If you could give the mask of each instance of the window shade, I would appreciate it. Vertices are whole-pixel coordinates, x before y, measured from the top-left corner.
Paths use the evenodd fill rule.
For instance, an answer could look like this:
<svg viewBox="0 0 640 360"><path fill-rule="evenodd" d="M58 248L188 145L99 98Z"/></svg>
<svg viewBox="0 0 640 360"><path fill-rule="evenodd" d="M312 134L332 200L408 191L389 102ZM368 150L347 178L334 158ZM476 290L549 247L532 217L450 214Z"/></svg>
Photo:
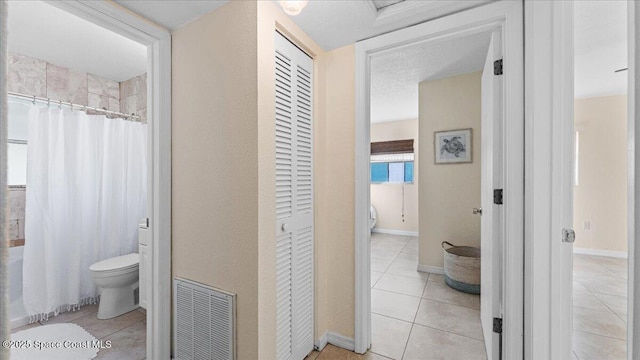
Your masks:
<svg viewBox="0 0 640 360"><path fill-rule="evenodd" d="M389 163L394 162L410 162L414 161L414 153L403 153L401 154L385 154L373 155L369 158L371 163L378 163L385 162Z"/></svg>
<svg viewBox="0 0 640 360"><path fill-rule="evenodd" d="M371 142L371 155L390 154L414 153L413 145L414 141L412 138L407 140L386 141L382 142Z"/></svg>

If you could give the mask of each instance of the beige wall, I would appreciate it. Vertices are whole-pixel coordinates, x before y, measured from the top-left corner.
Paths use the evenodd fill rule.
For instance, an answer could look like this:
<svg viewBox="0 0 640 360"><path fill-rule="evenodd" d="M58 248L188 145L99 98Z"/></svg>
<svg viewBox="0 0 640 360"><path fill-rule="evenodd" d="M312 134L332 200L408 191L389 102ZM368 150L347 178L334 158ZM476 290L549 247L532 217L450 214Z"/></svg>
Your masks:
<svg viewBox="0 0 640 360"><path fill-rule="evenodd" d="M316 272L320 272L317 287L324 290L318 295L323 316L318 317L323 327L316 326L316 336L321 335L327 330L350 338L354 338L355 294L355 194L354 190L355 170L355 45L350 45L325 53L321 60L324 71L322 96L324 117L322 122L316 121L315 131L316 151L314 174L316 197L316 231L317 267Z"/></svg>
<svg viewBox="0 0 640 360"><path fill-rule="evenodd" d="M480 246L480 217L472 214L472 207L480 207L481 163L480 159L481 119L481 71L439 80L422 82L419 86L419 137L421 145L419 153L419 174L420 178L419 189L419 264L428 266L443 267L443 260L441 242L446 241L459 245ZM473 163L434 165L434 132L439 131L466 128L473 128Z"/></svg>
<svg viewBox="0 0 640 360"><path fill-rule="evenodd" d="M257 20L257 3L249 1L233 1L173 32L172 60L172 270L175 275L233 292L237 294L237 339L238 359L258 359L258 250L259 228L258 219L259 183L258 171Z"/></svg>
<svg viewBox="0 0 640 360"><path fill-rule="evenodd" d="M274 32L276 28L314 57L315 185L315 241L316 245L315 282L315 330L317 339L329 330L350 337L354 335L353 314L354 271L353 208L354 52L353 46L326 54L271 2L233 1L174 32L173 43L173 274L237 293L238 359L275 359L275 215ZM332 172L337 169L345 175L341 180L327 176L328 158L332 158ZM344 142L353 144L345 157L341 147Z"/></svg>
<svg viewBox="0 0 640 360"><path fill-rule="evenodd" d="M382 229L418 232L418 160L419 156L418 125L418 119L371 124L371 142L414 139L414 151L415 155L414 168L414 184L398 184L394 183L372 184L370 193L371 201L377 212L377 220L375 228ZM404 222L402 217L403 199L403 186L404 188Z"/></svg>
<svg viewBox="0 0 640 360"><path fill-rule="evenodd" d="M619 95L575 100L575 129L579 131L579 183L574 189L574 227L576 234L575 247L600 250L627 251L627 103L627 96ZM590 230L585 229L584 221L590 222Z"/></svg>

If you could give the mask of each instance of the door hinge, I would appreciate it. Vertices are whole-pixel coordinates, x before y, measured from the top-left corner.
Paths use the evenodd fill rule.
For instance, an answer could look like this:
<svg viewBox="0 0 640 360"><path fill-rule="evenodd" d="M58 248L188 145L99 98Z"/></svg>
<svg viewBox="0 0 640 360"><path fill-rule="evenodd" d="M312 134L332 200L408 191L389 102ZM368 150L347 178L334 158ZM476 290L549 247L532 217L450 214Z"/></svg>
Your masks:
<svg viewBox="0 0 640 360"><path fill-rule="evenodd" d="M501 360L503 359L502 353L502 349L503 345L502 346L503 326L503 319L501 318L493 318L493 332L498 334L499 347L498 348L498 359Z"/></svg>
<svg viewBox="0 0 640 360"><path fill-rule="evenodd" d="M502 318L493 318L493 332L497 333L498 334L502 334L502 322L503 322Z"/></svg>
<svg viewBox="0 0 640 360"><path fill-rule="evenodd" d="M499 60L494 61L494 75L503 75L503 59L499 59Z"/></svg>
<svg viewBox="0 0 640 360"><path fill-rule="evenodd" d="M574 243L575 241L575 231L571 229L562 229L562 242L569 243Z"/></svg>
<svg viewBox="0 0 640 360"><path fill-rule="evenodd" d="M503 204L503 189L494 189L494 198L493 200L494 204L501 205Z"/></svg>

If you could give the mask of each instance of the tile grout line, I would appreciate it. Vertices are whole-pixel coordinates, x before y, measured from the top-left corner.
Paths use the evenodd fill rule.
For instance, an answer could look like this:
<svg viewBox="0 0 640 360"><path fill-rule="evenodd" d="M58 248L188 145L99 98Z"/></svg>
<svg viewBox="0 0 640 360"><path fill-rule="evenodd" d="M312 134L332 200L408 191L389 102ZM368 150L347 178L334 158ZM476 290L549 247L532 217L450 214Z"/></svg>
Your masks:
<svg viewBox="0 0 640 360"><path fill-rule="evenodd" d="M382 276L386 275L390 267L391 267L398 257L402 252L402 250L400 250L393 258L391 262L385 269L382 273L381 277L375 282L377 283L380 279ZM371 250L370 252L370 262L371 260ZM375 284L372 287L371 285L372 290L375 285ZM391 275L393 275L392 273ZM406 245L405 246L406 248ZM404 247L403 248L404 250Z"/></svg>
<svg viewBox="0 0 640 360"><path fill-rule="evenodd" d="M372 312L370 313L373 314L384 317L390 319L404 322L408 324L413 324L413 322L407 320L395 318L391 316L383 314Z"/></svg>
<svg viewBox="0 0 640 360"><path fill-rule="evenodd" d="M575 329L572 330L575 332L579 332L587 334L601 337L609 339L627 342L627 340L626 339L622 339L610 336L608 336L587 331ZM626 331L625 332L626 334Z"/></svg>
<svg viewBox="0 0 640 360"><path fill-rule="evenodd" d="M589 292L595 297L599 300L601 304L605 307L614 315L623 321L624 321L626 325L629 317L625 315L624 317L615 311L605 302L595 295L593 295L597 293L593 292ZM600 310L597 310L588 309L586 310L598 311ZM609 294L603 294L606 295L611 295ZM599 293L597 294L601 294L603 293ZM627 300L628 302L628 297Z"/></svg>
<svg viewBox="0 0 640 360"><path fill-rule="evenodd" d="M402 354L400 359L397 360L401 360L404 359L408 345L409 341L411 337L412 332L415 325L415 323L412 323L411 326L411 328L405 344Z"/></svg>
<svg viewBox="0 0 640 360"><path fill-rule="evenodd" d="M390 290L383 289L377 288L372 288L372 290L382 291L394 294L408 296L414 298L422 299L422 297L421 296L411 295Z"/></svg>
<svg viewBox="0 0 640 360"><path fill-rule="evenodd" d="M420 307L422 300L422 296L419 297L419 302L418 306L414 315L413 321L409 322L410 321L404 321L412 325L411 326L410 331L406 341L404 347L401 357L399 360L403 359L408 345L409 340L411 336L411 333L415 324L415 318L417 317L417 313ZM388 275L386 274L393 275L395 274L388 273L388 270L403 252L402 252L408 245L408 241L403 248L398 252L394 258L391 263L385 270L376 283L377 284L383 276ZM426 287L429 276L428 274L426 281L425 281L421 295L423 294ZM396 320L403 321L405 320L398 319L388 316L377 314L379 315ZM389 293L393 293L402 294L393 291L389 291L381 289L376 290L391 292ZM411 296L413 295L401 294L407 296ZM397 276L402 276L401 274Z"/></svg>
<svg viewBox="0 0 640 360"><path fill-rule="evenodd" d="M401 359L405 359L404 358L411 336L414 326L415 328L417 315L422 304L423 300L423 298L421 297L413 320L411 324L411 328L405 344ZM427 276L427 281L424 286L422 293L424 294L428 280L428 279L430 275Z"/></svg>
<svg viewBox="0 0 640 360"><path fill-rule="evenodd" d="M417 315L422 304L425 300L438 302L442 304L461 307L469 310L479 311L479 309L473 308L466 306L433 299L426 298L424 297L428 283L436 280L431 280L432 274L428 273L423 288L422 293L419 297L395 291L376 288L374 290L382 291L393 294L408 296L414 298L419 298L420 300L412 321L403 320L389 315L381 314L371 311L371 314L375 314L386 318L411 324L410 331L405 344L401 359L396 360L400 360L405 357L411 335L416 325L457 336L459 336L470 340L483 341L478 339L463 335L454 332L416 323ZM416 278L399 274L393 274L389 272L389 269L403 252L409 244L409 243L398 253L395 256L391 262L382 273L380 277L371 288L372 291L385 274L404 277L419 280L423 280L420 278Z"/></svg>
<svg viewBox="0 0 640 360"><path fill-rule="evenodd" d="M484 345L484 339L479 339L464 335L448 330L446 330L427 325L425 325L418 323L414 323L414 325L420 326L434 330L454 335L468 339L482 342Z"/></svg>
<svg viewBox="0 0 640 360"><path fill-rule="evenodd" d="M88 330L84 327L83 327L75 322L87 316L96 316L97 312L95 313L90 313L78 318L71 321L66 322L68 323L72 323L76 325L80 326L86 331L88 332L93 336L95 337L95 335L90 333L89 330ZM117 330L99 338L99 340L105 339L105 338L114 334L129 327L130 326L142 321L144 320L140 320L126 327L119 330ZM124 313L126 314L120 315L121 316L122 316L129 313ZM134 311L138 311L136 310L131 310Z"/></svg>
<svg viewBox="0 0 640 360"><path fill-rule="evenodd" d="M384 358L385 359L393 360L397 360L399 359L394 359L385 355L383 355L369 349L368 351L371 353L376 354L376 355Z"/></svg>
<svg viewBox="0 0 640 360"><path fill-rule="evenodd" d="M385 269L382 273L384 274L382 275L386 274L389 268L395 261L400 254L401 252L400 250L393 258L391 262ZM371 260L371 250L370 252L370 262Z"/></svg>
<svg viewBox="0 0 640 360"><path fill-rule="evenodd" d="M628 284L628 279L624 279L614 267L607 264L602 263L599 259L595 259L591 257L585 257L587 262L583 266L586 271L578 270L574 267L573 271L574 279L574 290L575 284L579 284L585 290L587 294L597 299L598 303L604 308L595 310L596 309L585 308L572 304L573 309L583 309L587 311L591 311L597 313L613 315L615 319L619 319L625 323L625 337L628 338L628 332L626 329L627 322L625 320L629 315L620 315L606 302L597 295L600 295L624 298L628 303L628 288L623 296L619 293L612 294L608 292L594 291L592 286L586 286L590 281L603 282L609 282L624 283ZM609 343L616 341L627 343L628 339L622 339L574 328L572 334L586 334L600 339L605 343ZM593 279L587 275L593 271L608 276L614 276L616 280L600 280L597 278ZM572 354L576 359L581 360L576 351L576 345L574 342L572 350ZM578 280L576 275L582 275Z"/></svg>
<svg viewBox="0 0 640 360"><path fill-rule="evenodd" d="M105 336L99 339L101 340L106 339L106 338L111 336L128 329L140 323L143 323L144 320L141 320L134 323L111 334ZM146 330L145 328L145 332L146 334Z"/></svg>
<svg viewBox="0 0 640 360"><path fill-rule="evenodd" d="M458 304L445 301L422 297L423 299L436 302L443 304L456 306L477 311L481 311L479 310L481 309Z"/></svg>
<svg viewBox="0 0 640 360"><path fill-rule="evenodd" d="M106 338L115 334L123 330L140 322L142 322L142 320L137 322L136 322L126 327L111 333L100 338L100 340L106 339ZM145 331L146 333L146 328Z"/></svg>
<svg viewBox="0 0 640 360"><path fill-rule="evenodd" d="M624 317L615 311L604 301L594 294L598 294L610 296L615 296L624 297L627 302L628 302L628 296L615 295L611 294L596 292L587 289L587 292L593 296L610 312L625 323L626 326L628 320L628 316L626 314ZM574 308L576 307L592 311L599 311L603 312L607 312L603 310L596 310L582 307L578 306L574 306ZM628 331L624 331L626 332L628 336Z"/></svg>
<svg viewBox="0 0 640 360"><path fill-rule="evenodd" d="M594 291L587 290L587 291L599 300L602 304L604 306L614 314L617 316L626 323L628 320L628 314L622 315L624 314L620 314L614 310L603 300L599 298L596 294L604 295L609 296L623 297L628 304L628 296L615 295L597 292L592 292Z"/></svg>

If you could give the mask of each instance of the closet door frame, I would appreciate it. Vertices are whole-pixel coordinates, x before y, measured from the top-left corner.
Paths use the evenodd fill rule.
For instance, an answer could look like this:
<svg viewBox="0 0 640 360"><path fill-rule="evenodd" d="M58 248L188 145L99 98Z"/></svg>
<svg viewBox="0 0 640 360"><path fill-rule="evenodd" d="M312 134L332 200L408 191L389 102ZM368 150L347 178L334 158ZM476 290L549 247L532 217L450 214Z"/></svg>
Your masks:
<svg viewBox="0 0 640 360"><path fill-rule="evenodd" d="M314 295L314 265L315 259L314 240L313 133L313 75L314 69L313 58L303 51L283 34L276 30L275 34L275 57L285 57L290 62L289 71L291 77L290 90L291 121L290 126L291 192L290 199L291 213L289 217L276 217L276 239L289 234L291 249L291 321L291 360L302 359L312 351L315 342L314 325L315 302ZM305 274L303 270L308 269L303 265L295 266L301 260L310 265L309 272ZM302 323L307 332L308 337L302 337L304 332L295 327ZM277 59L274 71L278 72L278 64L286 65L282 59ZM308 96L304 98L304 82L307 82ZM280 127L281 139L286 139L286 131L282 133L284 127ZM276 163L277 165L279 148L276 144ZM308 79L303 79L302 70L308 74ZM309 244L303 247L302 241L306 238ZM278 94L283 92L276 90L276 104L278 101ZM276 127L276 141L278 137L278 121ZM285 149L280 145L280 157ZM276 105L276 116L282 116L278 110ZM276 246L282 245L276 240ZM308 316L308 323L303 319ZM308 302L303 301L306 295ZM304 117L308 117L305 125ZM307 248L307 252L301 251Z"/></svg>

